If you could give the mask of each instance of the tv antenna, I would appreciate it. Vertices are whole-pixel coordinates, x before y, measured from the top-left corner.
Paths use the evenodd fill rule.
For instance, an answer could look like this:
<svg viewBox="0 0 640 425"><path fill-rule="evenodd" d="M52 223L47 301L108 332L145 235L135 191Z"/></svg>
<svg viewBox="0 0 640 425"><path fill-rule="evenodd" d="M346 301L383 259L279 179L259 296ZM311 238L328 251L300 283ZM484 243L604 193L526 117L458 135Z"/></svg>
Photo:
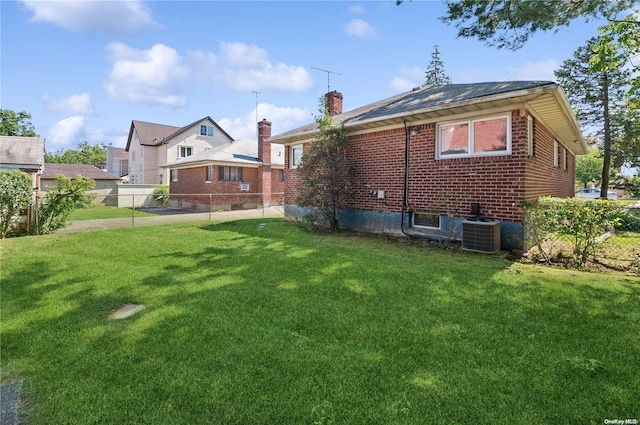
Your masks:
<svg viewBox="0 0 640 425"><path fill-rule="evenodd" d="M258 95L262 93L254 90L251 90L251 93L255 94L256 104L256 109L255 107L256 114L256 118L255 122L256 128L256 135L258 136L259 134L257 124L258 126Z"/></svg>
<svg viewBox="0 0 640 425"><path fill-rule="evenodd" d="M330 74L341 75L340 73L335 72L328 70L318 68L314 67L311 67L312 69L319 70L319 71L327 73L327 93L331 92L330 91Z"/></svg>

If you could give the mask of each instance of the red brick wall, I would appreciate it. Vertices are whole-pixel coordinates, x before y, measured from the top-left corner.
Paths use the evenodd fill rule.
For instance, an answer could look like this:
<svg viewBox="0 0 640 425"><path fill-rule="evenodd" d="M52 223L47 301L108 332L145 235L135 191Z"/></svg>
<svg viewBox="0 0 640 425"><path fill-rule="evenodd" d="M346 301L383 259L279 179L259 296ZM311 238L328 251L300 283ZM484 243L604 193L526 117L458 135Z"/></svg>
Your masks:
<svg viewBox="0 0 640 425"><path fill-rule="evenodd" d="M554 167L554 138L544 127L537 122L534 122L534 155L528 159L527 163L526 172L527 177L526 184L526 199L532 201L541 196L548 195L559 197L570 197L574 195L575 187L575 158L571 153L567 151L567 169L563 171L563 151L567 149L559 143L558 167Z"/></svg>
<svg viewBox="0 0 640 425"><path fill-rule="evenodd" d="M251 188L247 191L240 191L240 181L218 181L218 166L213 167L212 181L209 183L205 182L206 176L206 166L194 168L178 169L178 182L170 182L170 192L173 199L185 202L193 202L201 204L208 204L208 196L196 196L204 194L212 194L211 199L213 205L235 205L249 203L253 203L257 204L261 202L261 195L258 191L258 168L243 168L242 174L244 183L249 183Z"/></svg>
<svg viewBox="0 0 640 425"><path fill-rule="evenodd" d="M283 202L284 198L285 183L279 181L279 173L284 170L275 169L271 169L271 203L274 204L279 204Z"/></svg>
<svg viewBox="0 0 640 425"><path fill-rule="evenodd" d="M471 203L479 202L482 215L508 221L521 221L522 203L525 199L533 199L543 194L558 196L573 196L575 162L573 156L567 153L567 171L562 171L562 154L560 154L560 168L553 168L553 139L540 124L535 125L535 157L528 157L527 138L527 116L520 116L520 110L511 113L512 139L511 155L464 158L435 159L435 124L419 125L418 134L411 134L410 145L408 204L412 210L461 217L470 216ZM348 154L356 163L356 196L350 202L347 208L400 213L402 208L404 176L405 131L401 128L386 130L349 137ZM297 178L296 170L289 168L290 151L287 147L285 155L285 204L295 204ZM385 190L385 199L378 199L377 193L381 190ZM528 183L529 178L537 183Z"/></svg>

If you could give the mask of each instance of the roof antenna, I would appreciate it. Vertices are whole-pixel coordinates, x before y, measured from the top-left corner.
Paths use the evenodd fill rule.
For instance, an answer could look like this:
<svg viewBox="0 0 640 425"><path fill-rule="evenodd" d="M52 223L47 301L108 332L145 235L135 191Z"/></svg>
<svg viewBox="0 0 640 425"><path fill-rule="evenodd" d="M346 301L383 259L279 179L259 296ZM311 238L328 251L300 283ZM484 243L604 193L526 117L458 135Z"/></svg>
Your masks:
<svg viewBox="0 0 640 425"><path fill-rule="evenodd" d="M256 102L256 109L255 107L256 113L256 118L255 122L256 128L256 137L260 136L259 135L258 126L257 128L258 120L258 94L260 94L262 93L254 90L251 90L251 93L255 94Z"/></svg>
<svg viewBox="0 0 640 425"><path fill-rule="evenodd" d="M310 67L313 69L318 70L322 72L326 72L327 74L327 93L330 93L330 74L341 75L340 73L335 72L328 70L318 68L314 67Z"/></svg>

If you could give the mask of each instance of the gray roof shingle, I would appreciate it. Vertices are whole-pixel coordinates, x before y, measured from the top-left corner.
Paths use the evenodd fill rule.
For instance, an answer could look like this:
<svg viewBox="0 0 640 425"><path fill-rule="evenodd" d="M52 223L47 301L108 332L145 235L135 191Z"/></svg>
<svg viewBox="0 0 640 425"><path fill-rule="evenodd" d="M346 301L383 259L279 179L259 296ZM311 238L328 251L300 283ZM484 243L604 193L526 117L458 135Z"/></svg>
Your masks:
<svg viewBox="0 0 640 425"><path fill-rule="evenodd" d="M80 175L84 178L89 178L95 180L120 180L120 178L109 173L92 165L78 164L68 164L46 163L44 172L41 176L41 179L55 179L57 175L63 175L70 178L74 178L78 175Z"/></svg>

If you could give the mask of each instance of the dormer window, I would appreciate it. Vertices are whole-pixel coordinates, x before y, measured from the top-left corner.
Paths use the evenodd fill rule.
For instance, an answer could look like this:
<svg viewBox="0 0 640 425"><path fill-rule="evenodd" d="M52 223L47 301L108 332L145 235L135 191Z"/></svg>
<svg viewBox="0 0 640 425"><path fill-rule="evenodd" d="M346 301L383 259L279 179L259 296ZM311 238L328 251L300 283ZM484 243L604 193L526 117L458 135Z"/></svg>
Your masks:
<svg viewBox="0 0 640 425"><path fill-rule="evenodd" d="M200 135L203 136L212 136L214 135L213 130L213 126L201 125L200 126Z"/></svg>
<svg viewBox="0 0 640 425"><path fill-rule="evenodd" d="M184 158L192 155L192 147L188 146L180 146L179 149L180 151L179 156L180 158Z"/></svg>

